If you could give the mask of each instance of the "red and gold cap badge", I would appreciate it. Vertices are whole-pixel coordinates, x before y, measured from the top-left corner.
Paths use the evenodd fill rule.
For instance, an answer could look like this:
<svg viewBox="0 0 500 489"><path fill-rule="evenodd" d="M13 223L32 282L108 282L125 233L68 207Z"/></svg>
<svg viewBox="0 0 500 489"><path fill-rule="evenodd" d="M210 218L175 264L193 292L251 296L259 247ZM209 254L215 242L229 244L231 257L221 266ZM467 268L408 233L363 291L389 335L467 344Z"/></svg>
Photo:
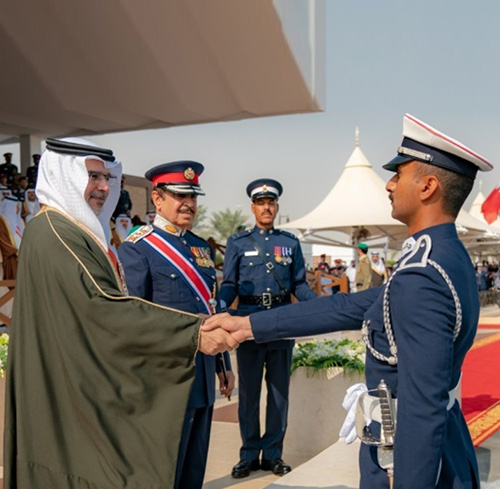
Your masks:
<svg viewBox="0 0 500 489"><path fill-rule="evenodd" d="M184 172L184 176L186 179L187 180L191 181L195 179L196 174L192 167L188 167Z"/></svg>

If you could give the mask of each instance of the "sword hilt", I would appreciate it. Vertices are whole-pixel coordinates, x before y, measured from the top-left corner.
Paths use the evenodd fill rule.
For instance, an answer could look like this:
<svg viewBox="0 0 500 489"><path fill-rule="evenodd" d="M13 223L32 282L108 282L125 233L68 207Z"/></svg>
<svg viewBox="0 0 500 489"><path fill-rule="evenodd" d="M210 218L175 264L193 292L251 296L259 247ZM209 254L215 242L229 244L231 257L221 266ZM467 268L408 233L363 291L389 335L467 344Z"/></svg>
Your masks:
<svg viewBox="0 0 500 489"><path fill-rule="evenodd" d="M394 445L395 433L395 423L393 406L392 401L392 392L383 378L378 385L377 389L380 401L381 417L381 426L382 428L381 437L387 445Z"/></svg>

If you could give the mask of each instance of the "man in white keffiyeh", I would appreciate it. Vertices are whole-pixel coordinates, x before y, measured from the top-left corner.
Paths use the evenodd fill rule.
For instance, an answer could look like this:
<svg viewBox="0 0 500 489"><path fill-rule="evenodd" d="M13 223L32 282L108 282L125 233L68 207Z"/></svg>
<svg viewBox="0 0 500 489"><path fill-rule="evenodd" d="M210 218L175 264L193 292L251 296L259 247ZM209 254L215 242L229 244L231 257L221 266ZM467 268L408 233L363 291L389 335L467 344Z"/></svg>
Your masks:
<svg viewBox="0 0 500 489"><path fill-rule="evenodd" d="M86 141L49 139L40 163L36 190L43 208L26 228L20 249L6 383L4 489L44 487L66 489L142 487L173 488L185 412L195 375L195 357L199 351L212 355L237 346L237 342L223 330L207 336L200 332L201 319L197 314L171 309L127 294L119 262L108 243L109 220L117 202L120 189L121 166L110 150L97 147Z"/></svg>
<svg viewBox="0 0 500 489"><path fill-rule="evenodd" d="M110 230L109 221L119 197L120 187L112 184L121 180L122 166L120 162L106 155L103 150L90 141L78 138L68 138L61 141L69 145L74 144L88 147L85 151L81 151L82 155L68 154L53 151L50 143L47 149L42 155L39 168L36 192L41 204L55 208L78 222L90 231L104 248L108 248Z"/></svg>

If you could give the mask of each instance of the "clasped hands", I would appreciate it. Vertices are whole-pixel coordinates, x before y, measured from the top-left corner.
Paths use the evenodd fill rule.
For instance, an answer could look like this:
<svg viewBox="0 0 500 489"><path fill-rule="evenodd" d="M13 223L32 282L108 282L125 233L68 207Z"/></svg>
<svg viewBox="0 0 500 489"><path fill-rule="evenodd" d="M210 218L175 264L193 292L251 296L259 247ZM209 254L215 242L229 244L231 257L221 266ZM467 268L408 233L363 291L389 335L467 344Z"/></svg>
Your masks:
<svg viewBox="0 0 500 489"><path fill-rule="evenodd" d="M213 355L226 351L231 351L239 346L240 343L253 336L249 317L232 316L227 313L223 313L207 317L202 324L199 345L199 350L203 353Z"/></svg>

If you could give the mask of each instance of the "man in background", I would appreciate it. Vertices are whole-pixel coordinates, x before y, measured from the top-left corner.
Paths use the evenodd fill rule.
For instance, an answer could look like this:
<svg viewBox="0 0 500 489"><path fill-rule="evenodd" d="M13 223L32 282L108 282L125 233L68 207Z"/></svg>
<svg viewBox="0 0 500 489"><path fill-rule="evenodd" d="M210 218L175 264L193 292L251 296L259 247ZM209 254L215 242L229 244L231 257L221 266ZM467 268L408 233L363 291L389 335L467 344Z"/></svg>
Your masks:
<svg viewBox="0 0 500 489"><path fill-rule="evenodd" d="M292 233L273 228L279 210L278 199L282 192L282 185L274 179L258 179L247 185L247 194L251 200L251 210L255 217L255 227L236 234L228 239L224 262L223 281L220 294L222 299L228 307L238 298L237 315L246 315L260 310L273 309L290 303L292 293L298 300L306 300L317 297L306 282L304 261L299 241ZM291 467L282 460L283 443L287 424L289 386L293 339L263 344L248 341L241 345L237 352L239 386L238 413L242 443L240 450L240 461L232 468L232 477L241 478L260 468L271 471L278 476L290 472ZM261 435L259 411L261 388L264 369L268 395L267 400L265 433Z"/></svg>
<svg viewBox="0 0 500 489"><path fill-rule="evenodd" d="M129 193L124 187L125 183L125 179L122 175L120 182L120 189L119 198L112 216L114 220L119 214L124 214L130 217L132 206L132 201Z"/></svg>
<svg viewBox="0 0 500 489"><path fill-rule="evenodd" d="M320 256L320 260L317 266L317 270L319 270L325 273L329 274L330 272L330 266L326 261L326 254L321 254Z"/></svg>
<svg viewBox="0 0 500 489"><path fill-rule="evenodd" d="M371 270L372 274L371 279L371 287L377 287L383 284L388 279L387 274L384 262L380 258L379 251L374 251L370 253L371 265Z"/></svg>
<svg viewBox="0 0 500 489"><path fill-rule="evenodd" d="M370 261L367 255L369 248L367 244L363 243L358 243L358 255L359 259L356 271L356 277L355 277L357 292L365 290L371 287L372 274Z"/></svg>
<svg viewBox="0 0 500 489"><path fill-rule="evenodd" d="M28 185L34 187L36 186L38 172L39 164L41 156L40 154L33 154L32 157L33 165L27 168L26 174L28 181Z"/></svg>

